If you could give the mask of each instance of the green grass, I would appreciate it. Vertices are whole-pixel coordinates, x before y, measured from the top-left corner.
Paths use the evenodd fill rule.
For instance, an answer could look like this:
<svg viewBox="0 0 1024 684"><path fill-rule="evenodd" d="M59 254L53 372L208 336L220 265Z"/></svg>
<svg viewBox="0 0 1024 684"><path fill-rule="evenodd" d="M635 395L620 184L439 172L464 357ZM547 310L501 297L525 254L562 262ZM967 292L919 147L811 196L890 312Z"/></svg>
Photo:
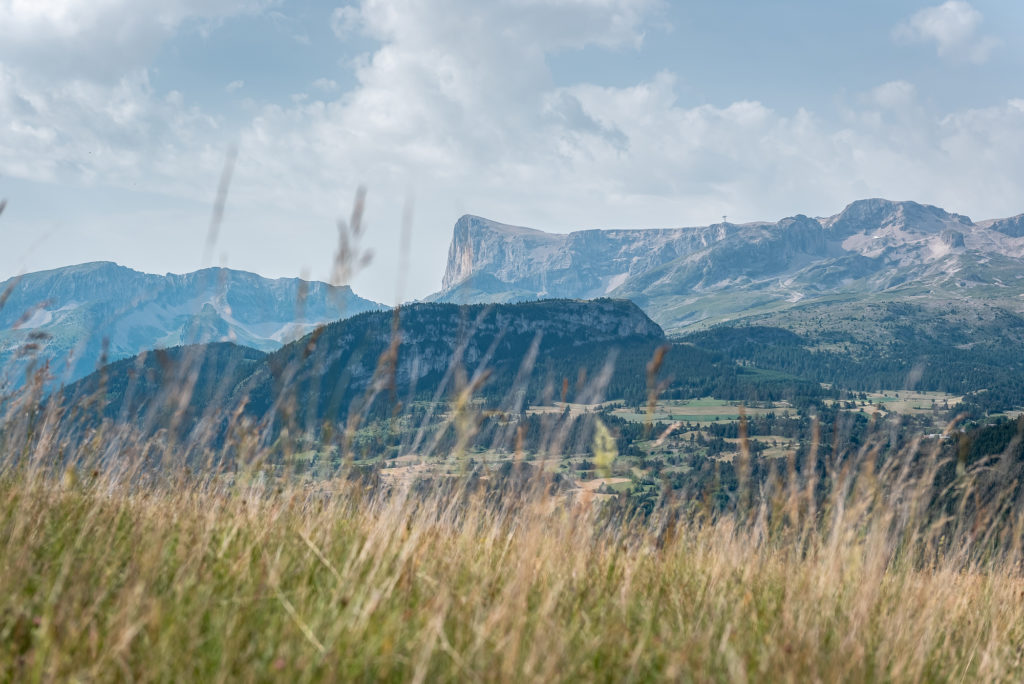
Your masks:
<svg viewBox="0 0 1024 684"><path fill-rule="evenodd" d="M653 414L642 410L638 412L625 408L613 410L614 415L632 422L663 421L679 421L700 424L735 421L739 419L741 411L749 417L764 415L772 411L780 413L787 410L788 406L780 406L776 408L754 408L742 406L742 402L722 400L707 397L697 399L660 401L655 404Z"/></svg>

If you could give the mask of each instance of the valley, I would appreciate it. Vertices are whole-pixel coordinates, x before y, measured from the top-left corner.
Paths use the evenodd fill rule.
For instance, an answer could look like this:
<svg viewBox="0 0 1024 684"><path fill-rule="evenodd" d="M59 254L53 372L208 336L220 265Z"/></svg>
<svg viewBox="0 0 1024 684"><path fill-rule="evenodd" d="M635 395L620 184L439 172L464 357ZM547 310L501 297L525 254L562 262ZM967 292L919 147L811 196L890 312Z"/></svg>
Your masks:
<svg viewBox="0 0 1024 684"><path fill-rule="evenodd" d="M1024 3L993 0L714 2L655 0L0 0L0 682L521 683L1024 683L1024 40Z"/></svg>
<svg viewBox="0 0 1024 684"><path fill-rule="evenodd" d="M605 498L621 494L626 500L671 491L688 492L713 485L703 479L720 474L744 454L771 467L774 459L784 471L787 462L806 458L811 446L825 454L858 445L878 431L896 431L902 434L926 434L933 445L955 445L959 432L949 430L962 398L944 393L887 390L862 394L864 398L824 401L821 406L824 416L795 409L788 401L745 403L707 397L688 400L659 400L648 410L637 411L618 400L589 405L560 403L530 407L519 418L485 411L481 403L476 435L493 433L493 424L516 426L517 446L485 440L469 441L461 451L452 450L458 437L436 438L455 425L449 402L429 406L434 423L415 423L399 417L359 430L354 440L358 454L351 465L376 473L387 486L409 487L419 480L461 478L474 473L476 478L492 479L517 463L554 477L564 495L573 499L585 491ZM338 449L320 446L297 455L278 472L301 476L317 469L330 473L343 465ZM605 426L615 438L615 456L605 467L595 463L595 420ZM582 431L584 436L559 440L560 452L550 451L551 444L528 439L530 429L549 434ZM825 430L848 442L844 444L813 444L814 425L824 420L834 422ZM700 468L717 464L718 472L700 472ZM419 440L420 449L413 451L411 445Z"/></svg>
<svg viewBox="0 0 1024 684"><path fill-rule="evenodd" d="M966 434L1015 417L1024 402L1024 319L1003 309L864 302L851 309L840 303L796 306L782 315L666 335L639 307L622 299L538 300L517 304L412 304L390 311L367 312L324 326L269 353L225 342L174 347L124 359L62 389L50 401L65 412L57 432L73 444L82 430L131 428L133 441L143 444L159 433L165 441L158 464L173 452L174 461L244 472L249 461L232 446L239 434L250 434L262 456L259 470L274 478L323 478L347 468L384 486L424 486L434 479L472 477L495 483L517 468L546 473L555 488L571 498L585 492L622 498L621 505L645 510L672 491L700 498L736 479L739 458L760 482L793 463L851 457L869 441L882 439L886 449L897 449L919 434L938 451L951 454Z"/></svg>
<svg viewBox="0 0 1024 684"><path fill-rule="evenodd" d="M973 281L942 288L875 272L876 288L811 292L805 282L851 258L825 243L823 262L793 256L805 276L783 271L723 285L692 283L695 262L715 278L735 267L747 242L788 240L789 231L827 231L837 224L799 219L778 228L706 230L685 236L656 231L638 250L692 248L704 256L656 264L640 254L612 255L616 234L552 239L504 227L515 246L487 241L485 256L519 278L510 285L486 273L447 280L442 300L472 295L478 303L415 302L389 309L324 284L266 279L224 270L164 278L100 263L27 276L4 285L6 375L0 390L0 498L15 521L4 562L30 599L0 613L0 628L18 636L7 652L20 669L47 639L84 650L75 630L31 632L33 614L75 621L82 611L45 604L34 577L58 587L64 576L27 564L56 554L86 580L69 585L91 605L107 578L143 577L154 604L143 639L157 644L167 630L177 630L173 648L237 613L303 657L328 662L318 637L343 623L361 652L375 639L442 633L436 623L404 628L435 613L439 586L457 586L451 605L473 600L447 636L466 653L478 647L458 631L500 603L512 622L542 613L564 634L564 626L613 619L616 634L630 634L636 609L661 611L648 588L690 607L694 587L725 582L685 623L703 621L725 595L754 626L768 601L791 591L780 614L802 609L805 622L820 619L822 602L833 596L837 614L909 610L902 590L875 602L834 597L888 582L926 582L931 613L945 621L971 588L949 580L993 572L1000 582L1017 582L1024 494L1024 317L1006 295L1008 274L992 276L980 259ZM930 209L901 205L899 219L934 216L954 258L960 240L945 233L952 220L974 239L993 229ZM523 244L564 265L560 280L521 273ZM636 278L602 275L603 260L579 263L578 243L606 250L614 268L635 264ZM102 630L120 629L119 613L140 605L137 590L109 590L124 607L97 612ZM609 596L623 597L634 575L647 578L623 606L594 592L594 581L608 581ZM544 298L574 279L597 298ZM384 641L368 666L388 669L396 642ZM801 585L823 587L824 595L804 604ZM778 616L763 618L769 629L793 634ZM774 585L759 589L767 568L778 572ZM580 588L566 607L566 577ZM673 644L679 627L658 638ZM480 265L461 253L469 272Z"/></svg>

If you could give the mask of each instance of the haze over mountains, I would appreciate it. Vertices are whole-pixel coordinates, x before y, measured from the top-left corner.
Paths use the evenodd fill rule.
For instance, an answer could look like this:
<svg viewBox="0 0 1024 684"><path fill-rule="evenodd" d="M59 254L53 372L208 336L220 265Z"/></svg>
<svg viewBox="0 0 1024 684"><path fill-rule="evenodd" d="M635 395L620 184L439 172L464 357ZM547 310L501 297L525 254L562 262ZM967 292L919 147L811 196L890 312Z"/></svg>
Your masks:
<svg viewBox="0 0 1024 684"><path fill-rule="evenodd" d="M910 301L927 306L945 307L983 302L1013 311L1024 309L1024 216L978 222L935 206L871 199L853 202L837 215L821 219L798 215L772 223L720 224L691 228L634 230L587 230L558 235L466 215L456 223L441 291L432 298L438 301L466 303L524 300L551 297L588 298L603 296L633 300L669 332L730 320L755 317L785 326L819 304Z"/></svg>
<svg viewBox="0 0 1024 684"><path fill-rule="evenodd" d="M496 303L550 298L571 299L615 298L632 300L670 335L735 320L786 328L863 358L919 336L947 346L986 344L986 340L1024 343L1024 216L978 222L940 208L911 202L871 199L856 201L834 216L819 219L798 215L777 221L671 229L587 230L558 235L465 215L456 223L441 291L428 299L444 303ZM112 263L98 262L29 274L0 283L0 364L15 385L30 358L51 359L56 380L70 382L91 372L101 358L113 361L150 349L195 343L230 342L269 352L323 324L384 306L356 296L349 288L293 279L273 280L231 269L209 269L183 275L147 275Z"/></svg>
<svg viewBox="0 0 1024 684"><path fill-rule="evenodd" d="M356 296L350 288L296 279L268 279L251 273L216 267L182 275L158 275L143 273L109 262L96 262L23 275L0 284L0 293L5 299L0 307L0 368L7 372L9 381L17 384L30 357L53 361L53 373L58 380L72 381L93 371L102 357L112 362L151 349L185 344L228 341L265 351L273 350L322 324L385 306Z"/></svg>
<svg viewBox="0 0 1024 684"><path fill-rule="evenodd" d="M638 413L653 397L760 402L801 410L824 401L863 402L873 393L908 390L941 393L942 409L934 400L931 420L952 409L977 418L1024 407L1024 244L1020 217L977 223L957 214L915 203L865 199L824 220L799 215L776 222L664 230L592 231L555 235L466 216L457 223L440 301L407 304L394 311L355 296L350 289L214 268L180 276L151 276L104 262L27 275L3 285L1 349L10 387L34 357L56 361L57 403L71 432L106 421L129 426L145 439L164 430L184 443L219 449L232 430L254 430L269 445L294 436L305 448L356 428L368 454L420 449L427 423L440 445L451 438L451 421L472 401L492 418L473 447L512 449L529 406L551 407L558 401L590 405L614 399ZM105 348L110 364L91 375ZM640 439L620 423L619 438Z"/></svg>

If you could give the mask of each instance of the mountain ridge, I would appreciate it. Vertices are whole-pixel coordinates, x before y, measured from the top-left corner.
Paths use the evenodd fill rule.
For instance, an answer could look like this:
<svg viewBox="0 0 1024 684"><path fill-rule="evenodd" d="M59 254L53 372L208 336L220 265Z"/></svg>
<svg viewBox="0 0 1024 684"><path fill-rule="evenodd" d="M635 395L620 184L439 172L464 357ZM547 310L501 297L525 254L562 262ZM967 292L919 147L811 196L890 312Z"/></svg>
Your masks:
<svg viewBox="0 0 1024 684"><path fill-rule="evenodd" d="M0 366L6 373L8 382L17 385L32 361L49 362L58 380L71 381L91 372L99 361L114 361L146 350L202 342L231 341L268 352L320 325L361 311L387 309L384 305L361 298L348 287L294 278L268 279L251 272L222 268L210 268L183 274L148 274L104 260L25 274L0 283L4 299L0 312Z"/></svg>
<svg viewBox="0 0 1024 684"><path fill-rule="evenodd" d="M431 296L430 300L462 303L520 300L554 297L583 298L606 296L632 299L669 332L790 308L793 304L835 297L919 298L998 301L1012 311L1024 308L1024 283L1018 275L1024 271L1024 216L973 222L969 217L927 204L874 198L854 201L834 216L813 218L800 213L774 222L724 223L684 228L584 230L555 235L466 215L456 222L441 291Z"/></svg>

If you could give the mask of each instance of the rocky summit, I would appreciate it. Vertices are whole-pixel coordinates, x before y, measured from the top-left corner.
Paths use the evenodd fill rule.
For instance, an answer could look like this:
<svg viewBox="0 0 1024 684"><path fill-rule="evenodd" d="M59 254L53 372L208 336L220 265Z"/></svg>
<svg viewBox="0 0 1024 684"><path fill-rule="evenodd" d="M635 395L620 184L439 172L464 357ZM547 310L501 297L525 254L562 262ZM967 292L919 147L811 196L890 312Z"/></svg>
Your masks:
<svg viewBox="0 0 1024 684"><path fill-rule="evenodd" d="M745 317L774 316L826 302L863 300L971 303L982 301L1016 311L1024 309L1024 216L976 222L965 216L920 203L869 199L856 201L834 216L814 218L798 214L778 221L667 229L585 230L558 235L465 215L456 223L442 289L433 300L464 303L521 300L556 297L587 298L603 296L632 299L669 332Z"/></svg>

